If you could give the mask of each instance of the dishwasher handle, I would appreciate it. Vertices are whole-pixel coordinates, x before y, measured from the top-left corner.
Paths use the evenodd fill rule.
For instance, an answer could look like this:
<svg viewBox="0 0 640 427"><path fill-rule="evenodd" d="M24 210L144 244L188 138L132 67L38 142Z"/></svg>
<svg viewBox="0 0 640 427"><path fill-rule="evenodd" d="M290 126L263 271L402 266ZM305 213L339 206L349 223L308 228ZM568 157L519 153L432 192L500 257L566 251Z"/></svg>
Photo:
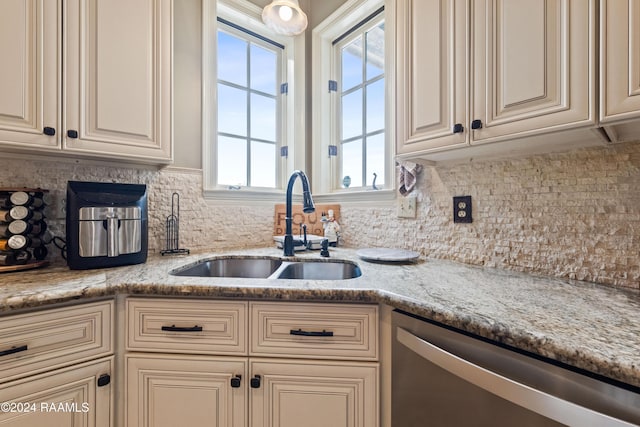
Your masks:
<svg viewBox="0 0 640 427"><path fill-rule="evenodd" d="M401 327L397 327L397 340L402 344L423 358L456 376L508 401L553 420L571 426L597 425L603 427L627 427L636 425L584 407L520 383L484 368L455 355L414 335Z"/></svg>

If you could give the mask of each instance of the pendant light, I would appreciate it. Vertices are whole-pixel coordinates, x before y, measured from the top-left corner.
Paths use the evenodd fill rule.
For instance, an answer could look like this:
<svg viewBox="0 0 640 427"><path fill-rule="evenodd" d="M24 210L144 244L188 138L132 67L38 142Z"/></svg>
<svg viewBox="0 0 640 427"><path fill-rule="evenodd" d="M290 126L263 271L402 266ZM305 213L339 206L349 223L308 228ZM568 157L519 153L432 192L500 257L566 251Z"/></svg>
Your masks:
<svg viewBox="0 0 640 427"><path fill-rule="evenodd" d="M268 5L264 7L262 14L262 20L268 27L277 33L289 36L301 34L306 28L308 23L306 14L300 8L298 0L274 0Z"/></svg>

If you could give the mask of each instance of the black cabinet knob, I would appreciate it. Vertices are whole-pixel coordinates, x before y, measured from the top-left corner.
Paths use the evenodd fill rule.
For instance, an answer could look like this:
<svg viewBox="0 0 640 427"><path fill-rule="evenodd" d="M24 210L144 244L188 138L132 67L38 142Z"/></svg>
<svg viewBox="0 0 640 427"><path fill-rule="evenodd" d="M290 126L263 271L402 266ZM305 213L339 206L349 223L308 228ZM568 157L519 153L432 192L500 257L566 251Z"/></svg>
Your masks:
<svg viewBox="0 0 640 427"><path fill-rule="evenodd" d="M250 387L253 388L260 388L261 384L261 376L259 375L255 375L250 381Z"/></svg>
<svg viewBox="0 0 640 427"><path fill-rule="evenodd" d="M230 383L231 387L234 388L239 388L241 385L241 375L236 375L235 377L231 378Z"/></svg>
<svg viewBox="0 0 640 427"><path fill-rule="evenodd" d="M476 119L471 122L471 129L475 130L480 129L484 126L482 126L482 121Z"/></svg>
<svg viewBox="0 0 640 427"><path fill-rule="evenodd" d="M50 136L54 136L56 132L54 127L44 127L43 132L46 135Z"/></svg>
<svg viewBox="0 0 640 427"><path fill-rule="evenodd" d="M78 132L75 130L68 130L67 132L67 136L70 138L74 139L78 138Z"/></svg>
<svg viewBox="0 0 640 427"><path fill-rule="evenodd" d="M110 375L108 374L102 374L98 379L97 383L98 387L102 387L108 385L110 382Z"/></svg>
<svg viewBox="0 0 640 427"><path fill-rule="evenodd" d="M454 125L453 129L453 133L462 133L464 130L464 128L462 124L458 123Z"/></svg>

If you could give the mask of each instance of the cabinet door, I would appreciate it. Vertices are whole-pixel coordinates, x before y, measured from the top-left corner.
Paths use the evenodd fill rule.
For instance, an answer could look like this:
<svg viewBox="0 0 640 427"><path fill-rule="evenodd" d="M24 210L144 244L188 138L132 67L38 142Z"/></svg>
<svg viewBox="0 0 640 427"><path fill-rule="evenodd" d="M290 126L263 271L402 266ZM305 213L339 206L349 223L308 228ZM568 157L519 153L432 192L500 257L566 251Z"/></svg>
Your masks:
<svg viewBox="0 0 640 427"><path fill-rule="evenodd" d="M8 412L4 407L0 413L0 426L23 427L43 426L52 427L110 427L112 418L113 385L105 380L111 374L113 362L112 358L99 360L4 384L0 388L0 402L9 402Z"/></svg>
<svg viewBox="0 0 640 427"><path fill-rule="evenodd" d="M359 362L355 363L335 362L253 359L250 363L250 377L260 376L260 386L250 390L251 418L251 427L375 427L379 425L378 388L378 367L376 363Z"/></svg>
<svg viewBox="0 0 640 427"><path fill-rule="evenodd" d="M0 56L3 60L0 69L0 145L17 148L40 147L59 148L59 110L60 74L59 70L60 34L59 17L61 9L61 0L1 0L0 5ZM44 127L50 128L47 132L55 131L56 135L45 135Z"/></svg>
<svg viewBox="0 0 640 427"><path fill-rule="evenodd" d="M246 358L219 358L199 356L171 356L148 354L130 354L125 356L127 393L125 394L127 427L173 427L178 426L201 427L246 427L247 396L246 373ZM241 376L240 387L232 387L231 380L237 375Z"/></svg>
<svg viewBox="0 0 640 427"><path fill-rule="evenodd" d="M472 131L472 143L491 139L496 140L580 126L594 122L595 78L595 2L591 0L478 0L473 2L471 80L472 84L471 119L481 121L482 128Z"/></svg>
<svg viewBox="0 0 640 427"><path fill-rule="evenodd" d="M65 4L65 40L64 77L65 87L63 147L72 152L102 157L127 158L143 161L166 163L171 160L171 58L172 0L68 0Z"/></svg>
<svg viewBox="0 0 640 427"><path fill-rule="evenodd" d="M601 54L600 58L601 64L600 86L601 92L600 118L603 123L640 117L640 0L601 0Z"/></svg>
<svg viewBox="0 0 640 427"><path fill-rule="evenodd" d="M466 80L469 0L401 0L396 2L396 10L398 34L396 50L397 60L397 120L398 126L397 153L402 154L436 150L445 147L449 148L466 144L466 103L467 89ZM458 132L454 132L455 125L459 123Z"/></svg>

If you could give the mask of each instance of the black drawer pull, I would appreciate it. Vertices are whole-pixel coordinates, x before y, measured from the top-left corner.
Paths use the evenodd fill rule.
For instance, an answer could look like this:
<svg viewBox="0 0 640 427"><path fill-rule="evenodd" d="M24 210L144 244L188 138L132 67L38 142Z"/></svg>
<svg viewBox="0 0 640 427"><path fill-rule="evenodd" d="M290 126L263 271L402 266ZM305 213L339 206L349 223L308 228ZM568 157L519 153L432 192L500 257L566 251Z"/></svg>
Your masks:
<svg viewBox="0 0 640 427"><path fill-rule="evenodd" d="M335 334L331 331L322 330L321 332L308 331L304 331L301 329L297 329L299 330L290 330L290 335L300 336L321 337L331 337Z"/></svg>
<svg viewBox="0 0 640 427"><path fill-rule="evenodd" d="M471 129L473 130L477 130L482 128L483 126L482 121L477 119L471 122Z"/></svg>
<svg viewBox="0 0 640 427"><path fill-rule="evenodd" d="M458 123L454 125L453 129L453 133L460 133L464 132L464 128L462 124Z"/></svg>
<svg viewBox="0 0 640 427"><path fill-rule="evenodd" d="M174 325L170 325L172 326L162 326L161 329L162 331L181 332L199 332L203 331L203 327L201 326L185 327L177 327Z"/></svg>
<svg viewBox="0 0 640 427"><path fill-rule="evenodd" d="M0 351L0 357L3 356L9 355L25 351L29 350L28 349L27 345L22 345L24 346L15 347L2 351Z"/></svg>
<svg viewBox="0 0 640 427"><path fill-rule="evenodd" d="M44 127L43 132L45 135L50 136L54 136L56 132L54 127Z"/></svg>
<svg viewBox="0 0 640 427"><path fill-rule="evenodd" d="M78 132L75 130L68 130L67 132L67 136L72 139L77 139L78 137Z"/></svg>

